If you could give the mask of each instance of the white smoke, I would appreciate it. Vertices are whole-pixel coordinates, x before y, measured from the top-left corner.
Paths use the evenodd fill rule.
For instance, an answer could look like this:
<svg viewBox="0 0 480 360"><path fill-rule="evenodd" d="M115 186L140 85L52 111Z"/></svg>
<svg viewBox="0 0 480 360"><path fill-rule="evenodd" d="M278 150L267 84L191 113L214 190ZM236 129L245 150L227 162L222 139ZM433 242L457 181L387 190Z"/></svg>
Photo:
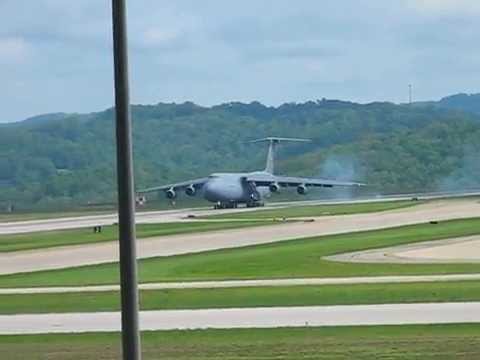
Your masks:
<svg viewBox="0 0 480 360"><path fill-rule="evenodd" d="M351 155L334 154L327 157L325 161L319 166L319 177L331 180L346 181L362 181L364 174L364 172L360 163L357 158ZM354 198L358 190L351 187L336 187L332 188L328 188L323 190L320 195L322 198L343 199L350 199Z"/></svg>
<svg viewBox="0 0 480 360"><path fill-rule="evenodd" d="M465 146L463 153L463 157L458 167L446 177L442 178L438 183L438 191L456 191L475 190L480 188L480 149L472 146Z"/></svg>

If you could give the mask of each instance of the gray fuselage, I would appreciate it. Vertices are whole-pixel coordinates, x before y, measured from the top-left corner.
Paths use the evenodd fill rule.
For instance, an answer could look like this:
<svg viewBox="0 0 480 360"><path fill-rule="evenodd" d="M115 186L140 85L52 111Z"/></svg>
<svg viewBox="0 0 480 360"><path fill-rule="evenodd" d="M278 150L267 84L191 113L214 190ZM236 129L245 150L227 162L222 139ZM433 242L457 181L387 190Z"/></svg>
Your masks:
<svg viewBox="0 0 480 360"><path fill-rule="evenodd" d="M207 182L203 186L203 195L206 200L217 203L248 203L254 201L259 201L270 194L269 187L258 187L253 184L246 181L246 178L251 174L267 174L264 172L255 172L253 173L217 173L210 175Z"/></svg>

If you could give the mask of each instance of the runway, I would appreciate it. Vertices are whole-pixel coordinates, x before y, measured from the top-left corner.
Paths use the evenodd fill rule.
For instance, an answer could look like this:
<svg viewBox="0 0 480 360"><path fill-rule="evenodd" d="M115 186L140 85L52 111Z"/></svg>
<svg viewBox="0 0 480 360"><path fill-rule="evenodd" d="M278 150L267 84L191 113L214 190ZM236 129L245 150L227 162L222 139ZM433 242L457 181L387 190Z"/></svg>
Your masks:
<svg viewBox="0 0 480 360"><path fill-rule="evenodd" d="M293 206L324 204L336 204L351 203L351 201L300 201L296 202L290 202L272 203L260 208L242 208L222 210L214 210L208 207L202 208L192 208L176 209L156 211L136 211L136 223L140 224L196 221L195 217L214 215L218 215L224 213L240 213L275 208L281 208ZM118 215L113 213L111 214L70 217L51 219L21 221L5 222L0 222L0 235L45 231L73 229L97 226L115 225L118 221ZM355 203L368 202L377 202L386 200L371 199L369 200L360 200L354 201ZM394 198L392 201L403 200Z"/></svg>
<svg viewBox="0 0 480 360"><path fill-rule="evenodd" d="M194 289L236 288L243 287L271 287L294 286L346 285L353 284L381 284L404 283L439 282L468 281L480 280L480 274L452 274L450 275L420 275L398 276L380 276L358 277L336 278L300 278L278 279L244 280L209 281L181 282L146 283L138 285L140 290ZM119 285L93 285L90 286L48 287L20 288L0 288L0 295L29 294L61 294L65 293L102 292L120 291Z"/></svg>
<svg viewBox="0 0 480 360"><path fill-rule="evenodd" d="M157 330L222 328L266 328L289 327L322 326L388 325L423 324L480 323L480 302L474 302L470 303L435 303L326 306L248 308L191 310L176 310L144 311L140 313L140 327L142 331ZM59 333L106 332L115 332L120 331L120 312L100 312L93 313L38 314L6 315L0 315L0 335Z"/></svg>
<svg viewBox="0 0 480 360"><path fill-rule="evenodd" d="M138 240L138 258L144 258L175 255L269 243L292 239L378 229L435 221L473 217L480 215L480 205L476 199L460 199L429 202L418 206L371 214L363 214L317 217L314 222L298 222L249 228L225 230L210 232L157 237ZM46 270L113 262L118 261L118 242L108 242L5 253L0 253L0 275Z"/></svg>
<svg viewBox="0 0 480 360"><path fill-rule="evenodd" d="M140 224L143 223L155 223L168 222L189 221L188 216L204 216L225 213L229 213L253 211L271 208L277 208L294 206L346 204L409 200L413 198L417 198L426 200L454 198L463 198L475 196L479 196L480 192L442 192L440 193L406 194L400 195L382 196L371 198L328 200L312 200L288 202L275 202L269 203L263 208L242 208L223 210L214 210L208 207L200 208L194 208L176 209L157 211L142 211L136 213L136 222ZM70 229L87 227L111 225L118 222L118 217L116 213L112 214L81 216L52 219L21 221L6 222L0 221L0 235L4 234L23 233L39 231Z"/></svg>
<svg viewBox="0 0 480 360"><path fill-rule="evenodd" d="M98 226L112 225L118 222L118 214L107 214L105 215L99 215L59 218L55 219L35 220L8 222L0 222L0 234L7 234L24 233L40 231L62 230ZM185 220L188 215L193 214L206 212L206 214L213 210L191 209L181 209L179 210L169 210L146 212L137 212L136 217L137 223L150 223L173 222ZM252 209L241 209L245 211Z"/></svg>

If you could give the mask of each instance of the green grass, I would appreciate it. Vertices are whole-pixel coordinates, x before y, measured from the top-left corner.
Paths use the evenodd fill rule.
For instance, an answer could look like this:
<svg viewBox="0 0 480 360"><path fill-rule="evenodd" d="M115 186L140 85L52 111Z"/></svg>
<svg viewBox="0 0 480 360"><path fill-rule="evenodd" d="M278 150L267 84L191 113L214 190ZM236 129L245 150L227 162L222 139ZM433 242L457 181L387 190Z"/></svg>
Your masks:
<svg viewBox="0 0 480 360"><path fill-rule="evenodd" d="M173 309L229 308L242 307L330 305L436 302L480 301L480 288L475 281L453 282L410 283L400 284L369 284L306 286L200 289L149 290L141 291L140 297L141 309L146 310ZM118 292L110 292L21 295L0 295L0 314L33 313L114 311L120 309L120 297Z"/></svg>
<svg viewBox="0 0 480 360"><path fill-rule="evenodd" d="M218 219L261 219L284 218L312 217L316 216L335 215L341 215L361 213L367 213L384 211L414 206L425 202L413 201L386 201L384 202L375 202L344 204L320 205L293 206L282 208L277 208L245 212L206 216L203 218Z"/></svg>
<svg viewBox="0 0 480 360"><path fill-rule="evenodd" d="M45 248L59 246L73 245L111 241L118 239L118 226L102 226L102 233L93 233L92 228L85 228L69 230L48 231L20 234L0 235L0 252L7 252ZM249 227L276 223L272 221L246 221L216 222L200 221L198 222L183 222L148 224L143 224L137 225L137 237L140 238L180 234Z"/></svg>
<svg viewBox="0 0 480 360"><path fill-rule="evenodd" d="M381 264L343 263L324 260L322 257L340 253L416 242L480 234L480 219L475 218L441 222L435 225L428 223L387 229L285 241L269 244L183 255L152 258L139 261L139 273L141 282L268 278L333 277L364 276L430 274L480 273L480 264ZM111 284L118 283L118 263L105 264L31 273L0 276L0 287L51 286L101 284Z"/></svg>
<svg viewBox="0 0 480 360"><path fill-rule="evenodd" d="M349 360L353 359L366 360L377 359L400 360L444 360L448 359L469 360L480 358L480 324L453 324L447 325L384 326L299 328L171 331L143 332L142 337L143 358L147 360L154 359L227 359L320 359ZM1 359L16 360L67 360L111 360L121 358L120 333L90 333L89 334L37 335L0 336Z"/></svg>

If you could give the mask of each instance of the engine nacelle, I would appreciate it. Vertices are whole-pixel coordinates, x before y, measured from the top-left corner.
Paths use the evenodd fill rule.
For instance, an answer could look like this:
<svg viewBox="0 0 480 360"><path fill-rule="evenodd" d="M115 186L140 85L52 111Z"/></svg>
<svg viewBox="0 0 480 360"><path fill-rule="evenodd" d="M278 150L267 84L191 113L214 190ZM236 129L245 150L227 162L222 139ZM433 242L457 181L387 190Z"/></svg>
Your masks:
<svg viewBox="0 0 480 360"><path fill-rule="evenodd" d="M176 193L174 189L172 188L168 189L165 193L167 198L170 199L175 199L176 197Z"/></svg>
<svg viewBox="0 0 480 360"><path fill-rule="evenodd" d="M189 196L194 196L196 194L196 190L194 186L192 185L188 186L185 190L185 193Z"/></svg>
<svg viewBox="0 0 480 360"><path fill-rule="evenodd" d="M144 206L147 201L146 196L142 195L137 195L135 199L137 205L140 206Z"/></svg>
<svg viewBox="0 0 480 360"><path fill-rule="evenodd" d="M306 194L308 190L306 186L303 184L302 184L297 187L297 193L301 195L305 195Z"/></svg>
<svg viewBox="0 0 480 360"><path fill-rule="evenodd" d="M280 186L279 184L275 182L275 183L270 184L269 186L269 190L273 193L275 193L279 191L280 190Z"/></svg>

